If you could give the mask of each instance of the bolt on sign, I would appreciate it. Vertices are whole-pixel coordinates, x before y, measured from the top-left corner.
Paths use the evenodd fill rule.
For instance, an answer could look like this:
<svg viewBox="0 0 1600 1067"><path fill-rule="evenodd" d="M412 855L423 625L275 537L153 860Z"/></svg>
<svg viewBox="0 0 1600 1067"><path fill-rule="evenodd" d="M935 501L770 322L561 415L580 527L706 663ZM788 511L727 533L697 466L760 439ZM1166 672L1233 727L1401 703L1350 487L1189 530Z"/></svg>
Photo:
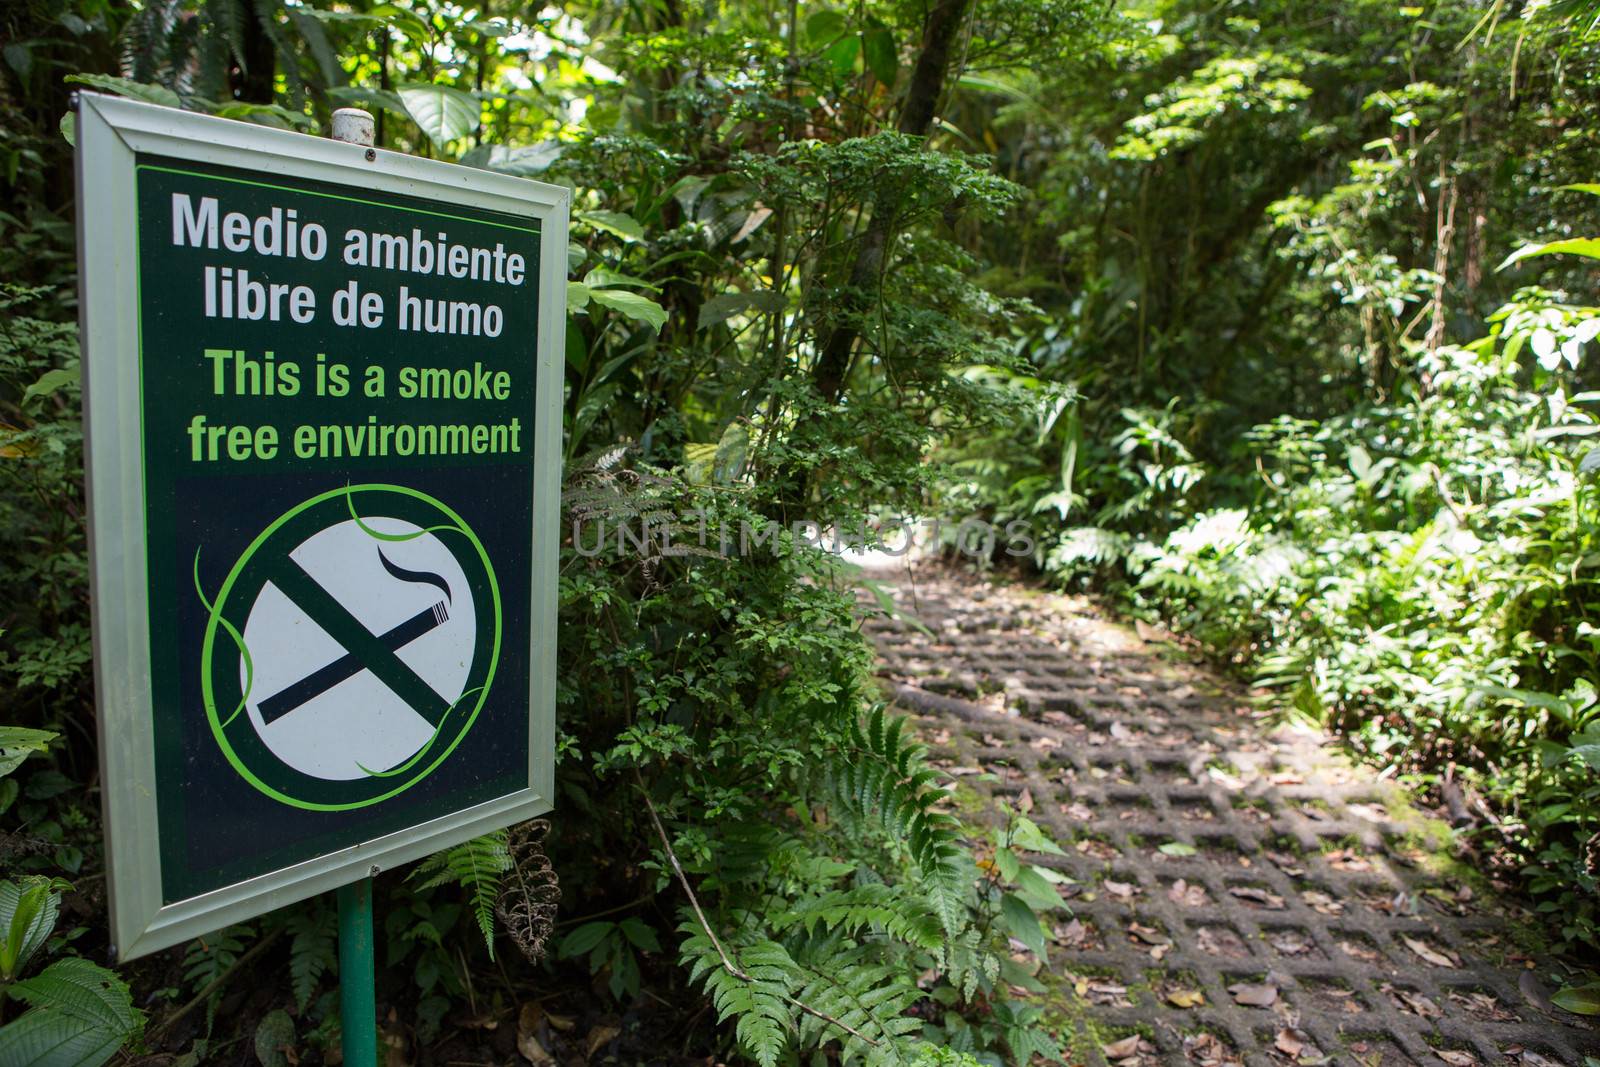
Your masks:
<svg viewBox="0 0 1600 1067"><path fill-rule="evenodd" d="M546 184L268 128L84 93L77 118L80 251L97 691L114 944L122 958L140 956L549 810L552 787L557 496L568 192Z"/></svg>

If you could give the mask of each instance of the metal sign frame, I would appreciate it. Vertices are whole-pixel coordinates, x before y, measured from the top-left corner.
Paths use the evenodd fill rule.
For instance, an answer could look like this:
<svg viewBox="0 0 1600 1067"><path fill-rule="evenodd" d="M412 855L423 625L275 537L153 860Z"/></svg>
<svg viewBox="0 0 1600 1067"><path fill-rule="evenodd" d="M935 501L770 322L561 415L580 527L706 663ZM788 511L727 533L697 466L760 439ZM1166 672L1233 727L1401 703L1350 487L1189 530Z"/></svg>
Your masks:
<svg viewBox="0 0 1600 1067"><path fill-rule="evenodd" d="M558 502L569 191L562 187L346 143L84 92L76 118L78 214L89 544L101 780L113 943L121 959L137 957L348 883L547 811L552 806ZM138 152L250 170L265 176L306 179L508 213L540 221L540 255L534 453L531 618L536 639L530 653L528 788L397 832L190 898L162 905L154 728L154 708L148 585L135 165Z"/></svg>

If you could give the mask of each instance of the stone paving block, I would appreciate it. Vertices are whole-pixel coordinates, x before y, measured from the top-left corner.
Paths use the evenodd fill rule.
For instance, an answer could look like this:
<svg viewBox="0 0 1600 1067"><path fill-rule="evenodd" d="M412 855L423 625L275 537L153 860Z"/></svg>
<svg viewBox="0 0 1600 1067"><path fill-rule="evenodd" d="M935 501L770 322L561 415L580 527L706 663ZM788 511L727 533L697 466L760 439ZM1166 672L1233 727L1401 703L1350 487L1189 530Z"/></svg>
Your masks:
<svg viewBox="0 0 1600 1067"><path fill-rule="evenodd" d="M1510 941L1509 902L1484 898L1431 866L1413 838L1428 831L1399 788L1351 762L1320 732L1263 724L1237 686L1194 665L1175 661L1080 602L941 570L875 574L895 595L897 619L871 613L864 627L879 649L884 689L899 707L917 718L934 760L982 796L1017 803L1026 792L1033 817L1067 852L1050 864L1076 881L1066 888L1072 911L1055 916L1052 968L1094 1021L1089 1060L1097 1064L1288 1065L1322 1055L1332 1064L1578 1066L1600 1051L1600 1034L1575 1016L1541 1012L1518 985L1528 965Z"/></svg>

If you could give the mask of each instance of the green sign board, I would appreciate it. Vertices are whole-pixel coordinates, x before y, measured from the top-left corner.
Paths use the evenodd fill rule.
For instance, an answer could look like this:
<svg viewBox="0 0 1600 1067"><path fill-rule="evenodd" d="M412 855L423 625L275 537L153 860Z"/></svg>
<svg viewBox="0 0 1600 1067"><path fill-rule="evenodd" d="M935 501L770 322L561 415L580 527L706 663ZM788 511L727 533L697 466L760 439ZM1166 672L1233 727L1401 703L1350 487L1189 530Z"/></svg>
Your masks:
<svg viewBox="0 0 1600 1067"><path fill-rule="evenodd" d="M86 409L97 681L114 940L123 957L139 955L549 810L553 756L555 566L568 193L555 186L86 93L77 122Z"/></svg>

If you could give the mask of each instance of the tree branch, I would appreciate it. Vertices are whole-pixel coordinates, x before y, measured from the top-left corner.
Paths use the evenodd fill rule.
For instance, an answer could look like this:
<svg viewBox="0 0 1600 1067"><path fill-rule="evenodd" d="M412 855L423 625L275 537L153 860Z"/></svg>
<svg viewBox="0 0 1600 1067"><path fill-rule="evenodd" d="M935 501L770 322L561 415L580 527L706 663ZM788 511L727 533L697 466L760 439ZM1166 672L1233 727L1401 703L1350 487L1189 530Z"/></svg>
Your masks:
<svg viewBox="0 0 1600 1067"><path fill-rule="evenodd" d="M926 17L922 44L897 124L900 133L923 138L929 134L949 71L953 43L971 5L971 0L937 0ZM864 294L878 282L889 246L894 212L888 198L881 194L874 197L868 227L861 239L841 301L847 318L860 314L868 303ZM834 326L819 346L821 353L813 375L814 386L828 403L836 403L841 395L850 367L852 351L860 332L856 323L847 320Z"/></svg>

